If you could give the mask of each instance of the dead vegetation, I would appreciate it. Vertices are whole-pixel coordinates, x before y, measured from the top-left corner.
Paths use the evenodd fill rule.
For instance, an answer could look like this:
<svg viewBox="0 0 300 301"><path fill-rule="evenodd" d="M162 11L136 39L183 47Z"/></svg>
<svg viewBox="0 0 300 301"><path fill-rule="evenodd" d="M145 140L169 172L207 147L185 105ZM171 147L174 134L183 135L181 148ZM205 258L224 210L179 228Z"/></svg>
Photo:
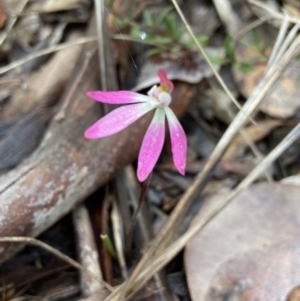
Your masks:
<svg viewBox="0 0 300 301"><path fill-rule="evenodd" d="M119 0L101 1L81 0L3 0L0 5L0 222L1 300L163 300L194 300L297 301L299 286L299 196L299 108L300 7L297 1L216 0L212 1ZM188 154L185 178L176 173L172 162L170 141L166 140L165 147L150 181L141 185L135 175L136 159L143 137L152 117L151 113L117 134L93 141L84 139L83 131L112 108L86 99L86 92L92 90L131 90L145 93L158 82L156 72L163 67L174 84L171 108L180 119L188 137Z"/></svg>

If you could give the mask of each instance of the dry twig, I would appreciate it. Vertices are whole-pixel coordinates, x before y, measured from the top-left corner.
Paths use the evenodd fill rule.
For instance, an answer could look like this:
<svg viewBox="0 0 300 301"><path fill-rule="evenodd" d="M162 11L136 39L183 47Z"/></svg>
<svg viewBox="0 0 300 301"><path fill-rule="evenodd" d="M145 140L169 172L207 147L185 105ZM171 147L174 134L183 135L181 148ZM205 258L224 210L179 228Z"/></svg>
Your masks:
<svg viewBox="0 0 300 301"><path fill-rule="evenodd" d="M8 22L6 29L5 27L5 31L3 31L0 37L0 46L1 46L7 37L9 33L12 29L18 18L18 16L24 9L27 4L28 0L21 0L19 4L20 7L18 7L19 9L19 11L15 13L15 14L10 17L9 24Z"/></svg>
<svg viewBox="0 0 300 301"><path fill-rule="evenodd" d="M77 262L68 256L64 254L58 250L47 244L41 241L34 238L28 237L20 237L14 236L16 237L0 237L0 243L6 242L17 243L24 243L37 246L51 253L55 256L66 262L71 266L87 274L93 278L94 279L103 284L103 286L109 290L109 291L113 291L113 288L107 283L100 278L95 274L86 269L81 265Z"/></svg>
<svg viewBox="0 0 300 301"><path fill-rule="evenodd" d="M261 9L265 10L267 12L271 15L272 15L274 19L283 20L285 18L283 14L278 13L275 11L271 9L266 5L265 5L261 2L254 0L248 0L248 3L256 6ZM293 17L289 16L288 18L290 23L299 23L300 21L300 19L298 18Z"/></svg>
<svg viewBox="0 0 300 301"><path fill-rule="evenodd" d="M105 61L106 56L105 53L105 47L102 46L105 45L106 39L105 41L104 31L105 25L106 27L104 8L104 1L102 1L94 0L95 9L97 26L97 35L98 47L99 63L100 77L102 90L107 90L107 79L106 74L107 76Z"/></svg>
<svg viewBox="0 0 300 301"><path fill-rule="evenodd" d="M80 38L73 42L68 43L64 43L57 45L49 47L49 48L38 51L37 51L26 56L0 68L0 75L5 73L17 67L22 65L31 60L41 56L49 54L56 51L62 50L66 48L71 47L78 45L96 41L98 37L92 36L90 37L86 37Z"/></svg>
<svg viewBox="0 0 300 301"><path fill-rule="evenodd" d="M76 233L77 239L76 238L77 244L78 254L80 259L81 265L85 270L97 276L98 279L103 279L101 271L99 266L98 255L93 233L92 227L90 221L88 212L85 206L83 204L78 207L74 209L73 214L74 228ZM85 273L81 273L81 284L82 292L84 296L90 296L94 294L98 293L104 290L103 280L100 282L93 278L91 278L89 274Z"/></svg>

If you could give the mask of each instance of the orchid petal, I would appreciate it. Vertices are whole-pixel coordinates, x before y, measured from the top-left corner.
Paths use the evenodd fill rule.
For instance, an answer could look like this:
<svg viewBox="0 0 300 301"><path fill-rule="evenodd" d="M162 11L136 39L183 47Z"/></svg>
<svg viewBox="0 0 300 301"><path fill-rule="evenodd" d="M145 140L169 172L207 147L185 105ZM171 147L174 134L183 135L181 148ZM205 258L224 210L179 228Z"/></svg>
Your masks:
<svg viewBox="0 0 300 301"><path fill-rule="evenodd" d="M147 102L149 101L149 97L148 96L137 93L130 91L100 91L88 91L86 95L91 98L95 100L103 103L114 104L126 104L143 102Z"/></svg>
<svg viewBox="0 0 300 301"><path fill-rule="evenodd" d="M138 161L138 168L137 173L138 179L142 182L146 180L149 175L152 171L158 159L163 147L165 136L165 113L163 109L157 107L155 114L151 123L145 135L140 151Z"/></svg>
<svg viewBox="0 0 300 301"><path fill-rule="evenodd" d="M174 86L173 82L168 79L166 72L164 69L159 69L158 71L158 75L160 79L160 83L163 88L166 88L167 92L170 93L172 92Z"/></svg>
<svg viewBox="0 0 300 301"><path fill-rule="evenodd" d="M166 115L169 125L171 141L172 151L174 164L180 174L184 175L185 173L186 160L187 152L187 139L184 131L182 127L177 118L173 112L169 107L166 107L165 110Z"/></svg>
<svg viewBox="0 0 300 301"><path fill-rule="evenodd" d="M143 103L141 104L134 104L120 107L114 110L99 120L89 128L85 131L85 137L89 139L95 139L105 137L116 133L122 130L134 122L142 116L151 110L155 108L155 106L148 103Z"/></svg>

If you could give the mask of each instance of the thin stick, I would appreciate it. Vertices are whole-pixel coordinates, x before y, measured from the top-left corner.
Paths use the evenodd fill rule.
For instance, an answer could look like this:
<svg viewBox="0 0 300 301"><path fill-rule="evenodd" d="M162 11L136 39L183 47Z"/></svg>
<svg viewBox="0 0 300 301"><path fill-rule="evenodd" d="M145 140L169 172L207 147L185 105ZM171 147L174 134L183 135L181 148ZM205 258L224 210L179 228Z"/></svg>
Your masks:
<svg viewBox="0 0 300 301"><path fill-rule="evenodd" d="M89 215L87 210L84 204L82 204L75 208L72 213L74 228L76 236L78 257L82 267L87 271L89 271L95 275L100 279L103 279L99 264L99 257L95 241L92 227ZM81 288L83 296L89 296L104 290L103 281L99 282L86 273L81 272L80 275Z"/></svg>
<svg viewBox="0 0 300 301"><path fill-rule="evenodd" d="M274 64L278 62L280 58L287 49L297 33L300 27L300 19L298 24L297 22L290 31L288 35L282 44L278 52L274 58Z"/></svg>
<svg viewBox="0 0 300 301"><path fill-rule="evenodd" d="M138 214L140 210L142 205L145 200L148 190L152 175L152 173L150 173L150 174L144 183L143 182L142 188L140 192L138 203L131 220L130 226L129 226L127 235L128 246L130 247L132 244L133 234L134 230L137 220Z"/></svg>
<svg viewBox="0 0 300 301"><path fill-rule="evenodd" d="M281 26L276 40L271 54L269 58L268 65L269 66L273 65L275 61L275 59L277 55L283 40L286 35L289 25L288 15L286 13Z"/></svg>
<svg viewBox="0 0 300 301"><path fill-rule="evenodd" d="M41 241L31 237L21 237L15 236L17 237L0 237L0 242L1 242L24 243L34 245L39 247L51 253L57 257L71 265L73 267L83 272L88 274L95 279L104 285L108 290L112 292L113 288L107 283L93 273L87 270L81 265L77 262L68 256L64 254L58 250L47 244Z"/></svg>
<svg viewBox="0 0 300 301"><path fill-rule="evenodd" d="M222 87L236 106L242 111L243 111L242 107L241 106L235 98L221 77L210 60L205 51L198 41L193 32L190 26L182 12L176 0L171 0L174 6L183 22L191 36L199 50L210 67ZM252 123L255 124L255 122L244 112L243 112Z"/></svg>
<svg viewBox="0 0 300 301"><path fill-rule="evenodd" d="M233 43L234 43L238 42L241 38L242 37L255 28L272 19L274 19L270 16L265 16L261 18L256 20L248 25L240 31L234 36L232 38Z"/></svg>
<svg viewBox="0 0 300 301"><path fill-rule="evenodd" d="M107 90L107 76L105 63L106 61L105 48L104 46L106 41L105 40L104 34L105 30L104 29L106 24L105 23L105 19L104 17L105 13L104 0L94 0L95 10L97 25L98 47L99 63L100 77L101 89L103 90Z"/></svg>
<svg viewBox="0 0 300 301"><path fill-rule="evenodd" d="M5 27L5 31L3 31L0 37L0 46L1 46L7 37L9 32L11 31L18 18L19 15L24 9L27 4L28 0L25 0L22 2L21 3L20 11L13 15L11 15L11 19L9 21L6 28Z"/></svg>
<svg viewBox="0 0 300 301"><path fill-rule="evenodd" d="M38 57L52 53L56 51L62 50L71 47L91 42L97 41L97 37L93 36L89 37L80 38L73 42L67 43L63 43L58 45L52 46L46 49L41 50L30 54L25 57L15 61L11 63L0 68L0 75L5 73L15 68L24 64L29 61Z"/></svg>
<svg viewBox="0 0 300 301"><path fill-rule="evenodd" d="M235 36L237 33L240 27L241 23L241 21L233 9L230 0L213 0L214 4L219 16L226 28L230 36Z"/></svg>
<svg viewBox="0 0 300 301"><path fill-rule="evenodd" d="M82 79L85 73L86 72L90 61L95 52L96 48L91 51L87 51L84 58L83 65L79 73L77 74L75 79L67 95L64 99L63 103L59 110L56 114L54 118L55 121L60 122L64 120L66 116L66 111L71 101L75 91Z"/></svg>
<svg viewBox="0 0 300 301"><path fill-rule="evenodd" d="M125 258L124 251L124 246L122 238L122 225L120 216L117 202L115 198L113 198L112 205L112 210L111 214L112 226L114 237L115 246L118 260L120 267L122 276L125 281L128 277L128 271Z"/></svg>
<svg viewBox="0 0 300 301"><path fill-rule="evenodd" d="M259 162L262 160L263 156L255 144L251 139L247 133L244 128L241 128L239 132L240 134L248 145L254 155L255 155ZM269 183L273 182L273 179L269 172L266 170L265 169L264 173ZM232 108L229 108L226 110L229 117L232 121L234 118L234 114L231 109Z"/></svg>
<svg viewBox="0 0 300 301"><path fill-rule="evenodd" d="M248 0L248 3L251 4L252 4L266 11L272 15L275 19L283 20L284 18L284 16L282 14L278 13L272 9L271 9L266 5L262 4L262 3L255 0ZM300 21L300 19L298 18L293 17L289 17L289 22L294 23L299 23Z"/></svg>

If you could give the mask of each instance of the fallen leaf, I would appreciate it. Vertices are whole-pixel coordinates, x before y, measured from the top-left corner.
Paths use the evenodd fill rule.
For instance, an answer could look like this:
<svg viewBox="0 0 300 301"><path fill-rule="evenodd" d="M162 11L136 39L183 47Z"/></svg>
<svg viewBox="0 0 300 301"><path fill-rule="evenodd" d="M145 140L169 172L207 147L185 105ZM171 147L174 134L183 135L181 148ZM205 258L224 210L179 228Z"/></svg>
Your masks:
<svg viewBox="0 0 300 301"><path fill-rule="evenodd" d="M300 288L299 286L295 288L290 292L286 301L299 301L300 299Z"/></svg>
<svg viewBox="0 0 300 301"><path fill-rule="evenodd" d="M284 184L290 185L294 185L300 187L300 174L295 174L297 175L293 175L282 179L280 182Z"/></svg>
<svg viewBox="0 0 300 301"><path fill-rule="evenodd" d="M254 185L243 191L216 217L200 232L190 241L186 248L185 255L185 264L189 289L193 300L218 301L228 300L259 301L272 300L285 301L293 289L299 285L300 259L298 255L300 244L300 236L299 229L300 225L299 204L298 204L300 188L291 185L261 183ZM223 192L205 205L194 219L198 220L203 217L210 209L225 198Z"/></svg>
<svg viewBox="0 0 300 301"><path fill-rule="evenodd" d="M131 90L137 91L153 85L158 83L157 72L159 69L164 68L168 75L171 80L180 80L189 83L198 83L204 79L212 77L213 73L211 69L206 62L198 58L194 58L196 59L195 64L193 69L189 69L185 68L176 62L166 60L160 63L153 63L149 61L144 64L141 70L137 85ZM223 56L223 48L207 48L206 51L212 56L219 57ZM217 70L221 67L215 63L215 67Z"/></svg>
<svg viewBox="0 0 300 301"><path fill-rule="evenodd" d="M269 44L275 44L272 40L273 32L274 31L265 26L264 26L257 29L256 38L256 42L249 35L241 41L247 44L247 47L241 44L239 44L236 50L236 58L238 62L248 65L253 69L246 71L241 69L241 64L235 64L233 71L235 79L240 90L247 99L254 90L254 88L259 84L267 66L267 58L270 54L271 50ZM300 94L299 75L300 61L295 59L284 71L280 80L272 92L265 100L260 107L260 110L268 115L277 118L286 119L295 115L300 110L300 102L298 101Z"/></svg>
<svg viewBox="0 0 300 301"><path fill-rule="evenodd" d="M284 0L283 3L284 10L291 16L299 18L300 16L300 9L299 2L296 1L298 0Z"/></svg>
<svg viewBox="0 0 300 301"><path fill-rule="evenodd" d="M7 15L4 9L3 5L4 4L0 2L0 29L1 29L5 26L7 19Z"/></svg>
<svg viewBox="0 0 300 301"><path fill-rule="evenodd" d="M21 113L27 112L33 108L41 105L46 107L59 100L59 97L71 75L82 48L81 44L60 51L54 54L49 60L49 61L36 71L31 73L24 81L24 86L27 88L22 87L16 89L9 103L9 105L1 114L1 118L14 115L17 113ZM67 41L76 41L77 38L80 38L80 35L74 33L68 36ZM64 72L61 72L63 65L64 67Z"/></svg>
<svg viewBox="0 0 300 301"><path fill-rule="evenodd" d="M273 117L285 119L289 118L293 116L297 113L300 108L300 103L298 100L300 95L299 76L299 72L300 64L298 61L294 61L293 63L289 65L283 74L281 79L278 83L276 87L272 92L260 106L260 110L269 115ZM235 77L240 88L245 97L249 97L253 91L255 87L260 81L266 68L266 64L261 64L256 66L253 71L249 72L243 72L240 70L235 70Z"/></svg>
<svg viewBox="0 0 300 301"><path fill-rule="evenodd" d="M269 115L275 117L285 119L289 118L295 115L299 111L300 107L299 96L300 98L299 72L300 62L295 60L287 68L283 74L281 79L274 90L272 94L264 101L260 107L260 110Z"/></svg>
<svg viewBox="0 0 300 301"><path fill-rule="evenodd" d="M268 119L268 120L259 122L254 125L252 124L245 128L245 132L251 140L252 142L256 142L261 140L265 137L273 130L279 126L283 124L281 120L277 120ZM227 150L224 156L224 160L229 160L229 161L237 158L243 155L245 151L248 146L248 144L244 138L241 134L238 134L233 140Z"/></svg>
<svg viewBox="0 0 300 301"><path fill-rule="evenodd" d="M32 11L42 13L56 12L58 11L75 9L82 5L86 5L90 3L90 1L88 0L63 0L65 1L57 0L43 0L45 1L40 1L36 3L35 3L30 7L30 11Z"/></svg>
<svg viewBox="0 0 300 301"><path fill-rule="evenodd" d="M50 35L52 31L52 27L44 27L40 17L38 14L32 14L22 17L14 29L14 36L15 42L19 43L23 51L18 51L23 56L25 52L32 50L32 46L36 44L38 35L42 31L46 31L46 35L44 34L45 39ZM14 59L18 59L22 56L20 55L13 54L9 54L12 61ZM17 51L13 49L11 50Z"/></svg>

